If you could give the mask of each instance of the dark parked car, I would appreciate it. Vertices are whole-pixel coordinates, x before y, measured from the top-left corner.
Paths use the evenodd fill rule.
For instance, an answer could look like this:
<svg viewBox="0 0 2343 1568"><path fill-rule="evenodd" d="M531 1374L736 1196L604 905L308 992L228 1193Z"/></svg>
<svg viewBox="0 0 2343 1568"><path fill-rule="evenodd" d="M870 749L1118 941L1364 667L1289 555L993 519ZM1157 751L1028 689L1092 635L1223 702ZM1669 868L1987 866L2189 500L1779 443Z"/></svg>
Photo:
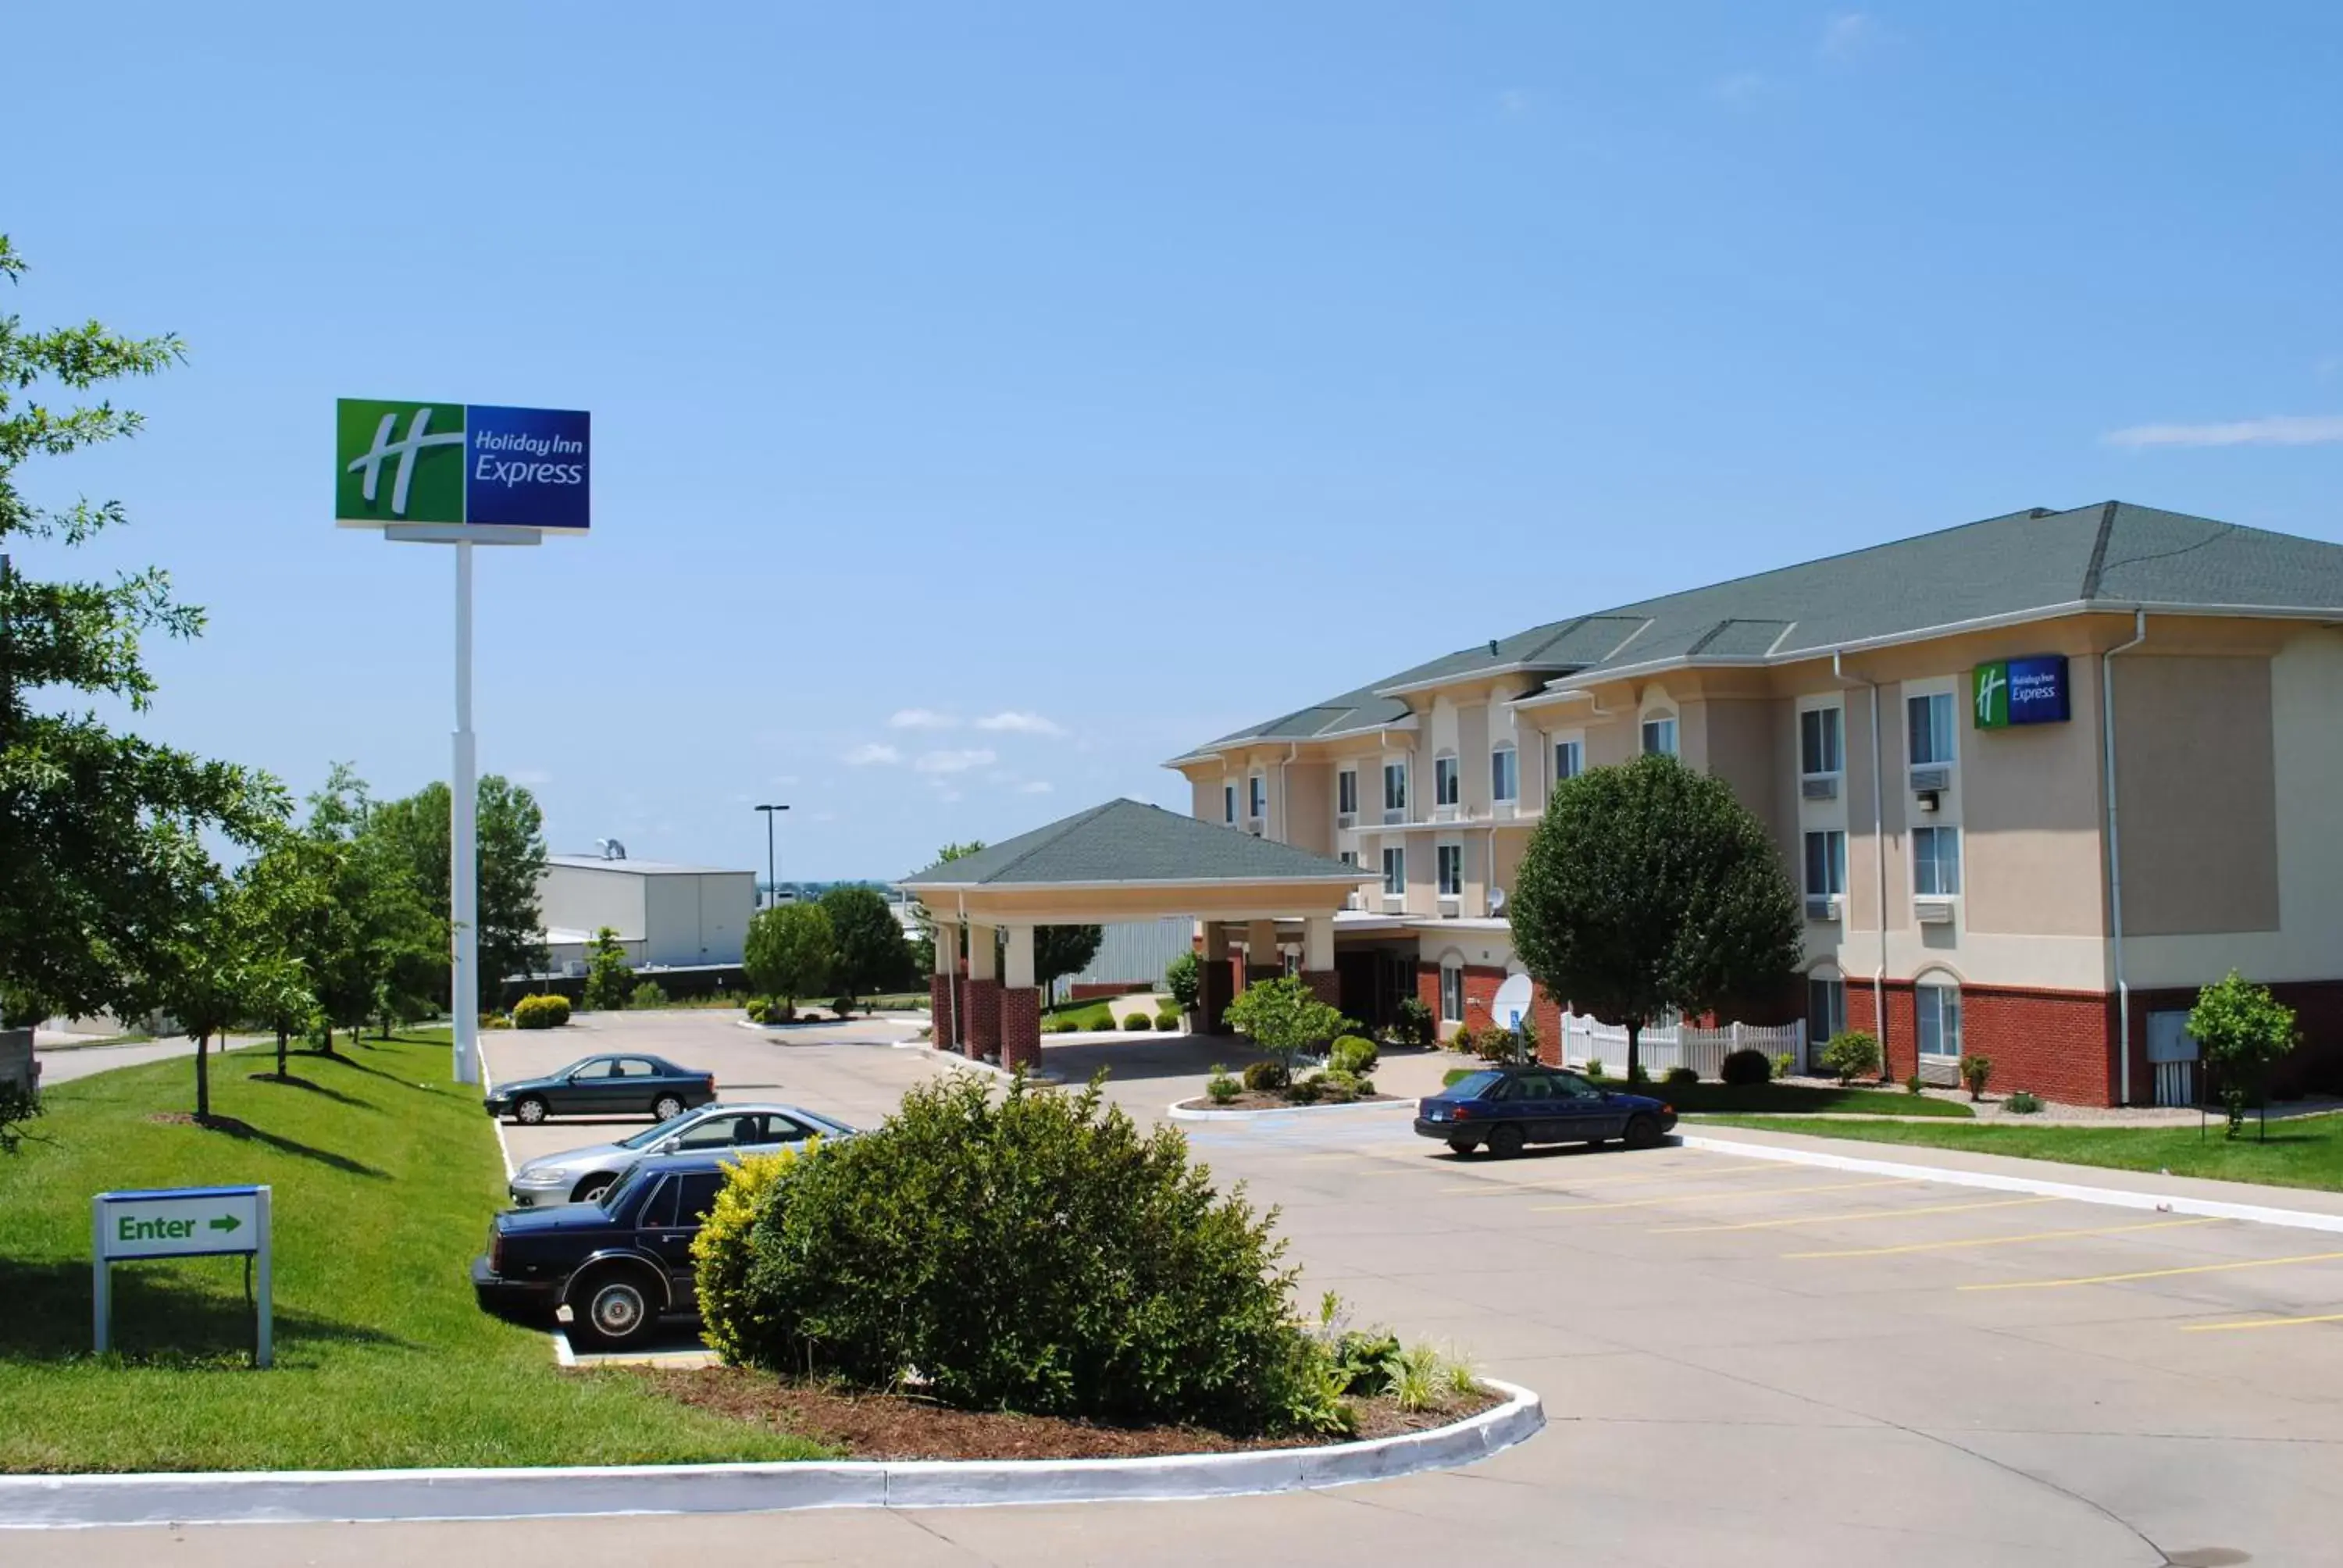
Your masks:
<svg viewBox="0 0 2343 1568"><path fill-rule="evenodd" d="M490 1116L508 1116L522 1123L537 1124L554 1115L613 1115L645 1114L660 1122L716 1099L717 1086L713 1075L681 1068L663 1059L637 1053L601 1055L584 1059L550 1075L498 1085L483 1101Z"/></svg>
<svg viewBox="0 0 2343 1568"><path fill-rule="evenodd" d="M679 1155L642 1160L594 1201L505 1211L492 1221L488 1251L471 1263L476 1295L483 1307L501 1313L541 1318L567 1306L574 1331L597 1348L615 1349L639 1342L652 1334L661 1316L696 1312L692 1241L725 1181L724 1161L714 1155Z"/></svg>
<svg viewBox="0 0 2343 1568"><path fill-rule="evenodd" d="M1633 1149L1654 1146L1677 1121L1673 1107L1649 1096L1607 1091L1575 1073L1545 1066L1506 1066L1475 1071L1421 1102L1413 1129L1422 1136L1443 1140L1460 1156L1484 1146L1494 1155L1517 1154L1526 1144L1582 1141L1596 1145L1619 1138Z"/></svg>

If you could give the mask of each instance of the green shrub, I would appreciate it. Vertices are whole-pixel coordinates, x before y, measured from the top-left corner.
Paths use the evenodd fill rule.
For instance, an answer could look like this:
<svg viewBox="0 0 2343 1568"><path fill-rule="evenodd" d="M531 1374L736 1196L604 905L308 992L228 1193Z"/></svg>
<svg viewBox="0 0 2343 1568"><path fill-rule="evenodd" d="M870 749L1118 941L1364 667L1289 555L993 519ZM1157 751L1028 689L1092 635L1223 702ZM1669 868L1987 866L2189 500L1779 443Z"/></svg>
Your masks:
<svg viewBox="0 0 2343 1568"><path fill-rule="evenodd" d="M524 1030L535 1030L558 1027L568 1023L571 1012L569 1001L560 994L540 994L522 997L515 1005L512 1015L514 1028Z"/></svg>
<svg viewBox="0 0 2343 1568"><path fill-rule="evenodd" d="M2190 1036L2197 1041L2227 1114L2227 1137L2237 1137L2249 1104L2266 1103L2268 1068L2295 1045L2298 1038L2296 1012L2276 1000L2267 987L2248 982L2233 969L2222 980L2202 988L2186 1026Z"/></svg>
<svg viewBox="0 0 2343 1568"><path fill-rule="evenodd" d="M1436 1022L1430 1008L1418 998L1409 997L1400 1000L1394 1008L1393 1031L1399 1043L1418 1047L1429 1047L1436 1039Z"/></svg>
<svg viewBox="0 0 2343 1568"><path fill-rule="evenodd" d="M771 1326L759 1322L749 1283L755 1260L749 1231L770 1193L800 1156L797 1149L784 1149L774 1153L742 1155L730 1166L727 1181L691 1245L705 1342L728 1362L744 1362L750 1347Z"/></svg>
<svg viewBox="0 0 2343 1568"><path fill-rule="evenodd" d="M1785 1080L1792 1076L1796 1065L1794 1053L1777 1053L1772 1060L1773 1077L1777 1080Z"/></svg>
<svg viewBox="0 0 2343 1568"><path fill-rule="evenodd" d="M2029 1091L2020 1090L2012 1092L2005 1099L2004 1107L2006 1112L2016 1114L2037 1114L2043 1108L2042 1101Z"/></svg>
<svg viewBox="0 0 2343 1568"><path fill-rule="evenodd" d="M1973 1102L1981 1101L1990 1078L1993 1068L1992 1059L1986 1056L1965 1056L1961 1062L1961 1077Z"/></svg>
<svg viewBox="0 0 2343 1568"><path fill-rule="evenodd" d="M852 997L840 997L832 1000L829 1006L839 1020L845 1020L850 1018L852 1010L857 1004Z"/></svg>
<svg viewBox="0 0 2343 1568"><path fill-rule="evenodd" d="M1202 987L1201 959L1191 950L1175 957L1167 967L1164 975L1164 989L1171 996L1178 1010L1193 1010L1198 1004Z"/></svg>
<svg viewBox="0 0 2343 1568"><path fill-rule="evenodd" d="M1316 1104L1326 1093L1328 1088L1323 1072L1292 1081L1286 1089L1286 1096L1291 1102L1300 1105Z"/></svg>
<svg viewBox="0 0 2343 1568"><path fill-rule="evenodd" d="M1923 1094L1925 1087L1924 1081L1919 1072L1916 1070L1905 1080L1904 1088L1908 1096L1917 1097Z"/></svg>
<svg viewBox="0 0 2343 1568"><path fill-rule="evenodd" d="M1365 1074L1373 1071L1379 1060L1379 1050L1373 1040L1356 1035L1348 1035L1335 1040L1330 1055L1330 1063L1332 1067L1355 1074Z"/></svg>
<svg viewBox="0 0 2343 1568"><path fill-rule="evenodd" d="M1720 1081L1728 1086L1752 1086L1766 1082L1772 1075L1771 1066L1764 1053L1753 1049L1744 1048L1728 1052L1720 1064Z"/></svg>
<svg viewBox="0 0 2343 1568"><path fill-rule="evenodd" d="M1468 1024L1459 1023L1450 1039L1449 1047L1453 1051L1469 1054L1475 1052L1478 1041L1477 1034Z"/></svg>
<svg viewBox="0 0 2343 1568"><path fill-rule="evenodd" d="M1048 1032L1055 1034L1068 1034L1080 1031L1081 1026L1073 1018L1061 1018L1051 1020L1046 1028Z"/></svg>
<svg viewBox="0 0 2343 1568"><path fill-rule="evenodd" d="M1482 1060L1494 1063L1509 1062L1521 1060L1521 1040L1515 1033L1503 1026L1493 1023L1473 1033L1473 1050Z"/></svg>
<svg viewBox="0 0 2343 1568"><path fill-rule="evenodd" d="M916 1368L927 1394L949 1405L1138 1423L1192 1422L1238 1433L1291 1426L1313 1403L1290 1303L1292 1277L1268 1221L1240 1197L1220 1195L1170 1126L1142 1133L1124 1112L1103 1101L1100 1080L1076 1094L1013 1081L1006 1091L955 1073L912 1089L883 1126L788 1165L754 1206L745 1277L700 1264L716 1298L711 1336L737 1361L772 1372L835 1377L853 1388L891 1390Z"/></svg>
<svg viewBox="0 0 2343 1568"><path fill-rule="evenodd" d="M1696 1085L1700 1081L1698 1072L1689 1066L1681 1065L1670 1068L1664 1076L1665 1084L1672 1087Z"/></svg>
<svg viewBox="0 0 2343 1568"><path fill-rule="evenodd" d="M491 1030L508 1030L513 1027L510 1018L504 1014L492 1012L481 1015L479 1024L480 1029Z"/></svg>
<svg viewBox="0 0 2343 1568"><path fill-rule="evenodd" d="M1833 1036L1824 1048L1820 1062L1825 1070L1835 1076L1842 1086L1851 1083L1855 1077L1876 1074L1880 1066L1880 1050L1877 1040L1867 1031L1846 1030Z"/></svg>
<svg viewBox="0 0 2343 1568"><path fill-rule="evenodd" d="M1121 1024L1122 1030L1127 1032L1151 1032L1154 1027L1152 1017L1146 1013L1133 1012L1124 1018Z"/></svg>
<svg viewBox="0 0 2343 1568"><path fill-rule="evenodd" d="M1154 1020L1155 1030L1159 1032L1177 1032L1182 1026L1182 1014L1175 1009L1166 1008L1158 1011Z"/></svg>
<svg viewBox="0 0 2343 1568"><path fill-rule="evenodd" d="M1224 1065L1214 1064L1206 1087L1208 1095L1215 1103L1226 1104L1236 1099L1242 1091L1243 1086L1238 1079L1229 1074Z"/></svg>
<svg viewBox="0 0 2343 1568"><path fill-rule="evenodd" d="M1585 1064L1585 1076L1591 1079L1599 1079L1604 1076L1604 1063L1598 1058L1590 1058Z"/></svg>
<svg viewBox="0 0 2343 1568"><path fill-rule="evenodd" d="M628 1007L635 1009L659 1009L668 1006L669 997L663 987L654 980L645 980L639 983L628 995Z"/></svg>
<svg viewBox="0 0 2343 1568"><path fill-rule="evenodd" d="M1274 1060L1263 1060L1248 1064L1242 1071L1242 1081L1245 1089L1264 1092L1285 1089L1291 1081L1291 1070L1283 1062Z"/></svg>

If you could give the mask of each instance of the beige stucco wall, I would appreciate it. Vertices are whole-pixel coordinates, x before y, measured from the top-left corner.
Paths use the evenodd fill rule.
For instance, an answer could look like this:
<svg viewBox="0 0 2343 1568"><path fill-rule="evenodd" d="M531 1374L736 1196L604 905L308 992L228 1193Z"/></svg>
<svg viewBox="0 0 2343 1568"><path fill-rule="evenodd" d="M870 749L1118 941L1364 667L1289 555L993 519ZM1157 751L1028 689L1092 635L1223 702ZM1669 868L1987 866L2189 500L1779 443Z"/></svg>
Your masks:
<svg viewBox="0 0 2343 1568"><path fill-rule="evenodd" d="M2119 659L2114 680L2126 930L2140 936L2276 930L2280 922L2271 663L2252 657L2157 657L2149 645Z"/></svg>
<svg viewBox="0 0 2343 1568"><path fill-rule="evenodd" d="M2102 938L2107 929L2100 748L2101 720L2097 658L2069 658L2070 722L1986 731L1963 729L1960 787L1966 839L1965 921L1967 931Z"/></svg>
<svg viewBox="0 0 2343 1568"><path fill-rule="evenodd" d="M1716 698L1698 704L1701 736L1707 770L1729 785L1736 799L1765 824L1795 882L1799 873L1800 844L1796 809L1796 718L1792 701L1775 699Z"/></svg>
<svg viewBox="0 0 2343 1568"><path fill-rule="evenodd" d="M1461 769L1460 802L1465 812L1475 817L1486 817L1490 804L1490 729L1489 709L1485 703L1473 703L1458 709L1457 750Z"/></svg>
<svg viewBox="0 0 2343 1568"><path fill-rule="evenodd" d="M1330 858L1334 852L1334 766L1327 761L1295 761L1284 767L1282 785L1272 784L1276 802L1269 835Z"/></svg>

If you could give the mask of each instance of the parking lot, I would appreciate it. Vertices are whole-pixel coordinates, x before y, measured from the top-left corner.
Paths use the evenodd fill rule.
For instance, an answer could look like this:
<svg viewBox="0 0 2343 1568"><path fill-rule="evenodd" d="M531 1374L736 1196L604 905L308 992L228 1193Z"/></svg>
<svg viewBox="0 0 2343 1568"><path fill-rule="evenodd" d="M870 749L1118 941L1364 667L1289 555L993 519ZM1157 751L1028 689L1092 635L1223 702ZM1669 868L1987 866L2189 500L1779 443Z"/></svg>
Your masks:
<svg viewBox="0 0 2343 1568"><path fill-rule="evenodd" d="M273 1530L266 1539L303 1559L377 1563L420 1551L478 1561L527 1541L569 1562L618 1564L679 1551L794 1562L990 1563L2287 1563L2332 1561L2331 1522L2343 1496L2343 1236L1767 1161L1672 1145L1645 1152L1537 1151L1519 1160L1460 1159L1413 1133L1402 1108L1187 1124L1197 1154L1280 1213L1306 1301L1339 1290L1361 1318L1447 1344L1544 1396L1551 1425L1536 1439L1468 1470L1321 1493L1194 1503L862 1513ZM649 1049L716 1071L728 1099L780 1099L867 1123L943 1060L870 1042L784 1047L715 1017L669 1014L535 1040L498 1034L488 1047L498 1077L553 1066L596 1049ZM1115 1092L1149 1115L1199 1087L1212 1045L1153 1040ZM608 1136L611 1130L573 1122L505 1132L518 1157ZM248 1533L188 1532L181 1563L243 1561ZM1434 1064L1398 1061L1383 1076L1396 1087Z"/></svg>

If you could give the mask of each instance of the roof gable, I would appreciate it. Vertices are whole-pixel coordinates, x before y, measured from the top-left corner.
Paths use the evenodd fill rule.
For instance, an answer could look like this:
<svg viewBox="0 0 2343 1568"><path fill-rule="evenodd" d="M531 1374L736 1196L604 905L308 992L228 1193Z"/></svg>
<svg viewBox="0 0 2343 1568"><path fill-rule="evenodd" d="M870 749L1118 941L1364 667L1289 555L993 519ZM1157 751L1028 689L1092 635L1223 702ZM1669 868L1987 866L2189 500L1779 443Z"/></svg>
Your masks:
<svg viewBox="0 0 2343 1568"><path fill-rule="evenodd" d="M1360 869L1284 844L1131 799L1115 799L953 860L939 862L903 880L906 887L958 887L1142 882L1240 883L1288 880L1361 882L1369 879Z"/></svg>

